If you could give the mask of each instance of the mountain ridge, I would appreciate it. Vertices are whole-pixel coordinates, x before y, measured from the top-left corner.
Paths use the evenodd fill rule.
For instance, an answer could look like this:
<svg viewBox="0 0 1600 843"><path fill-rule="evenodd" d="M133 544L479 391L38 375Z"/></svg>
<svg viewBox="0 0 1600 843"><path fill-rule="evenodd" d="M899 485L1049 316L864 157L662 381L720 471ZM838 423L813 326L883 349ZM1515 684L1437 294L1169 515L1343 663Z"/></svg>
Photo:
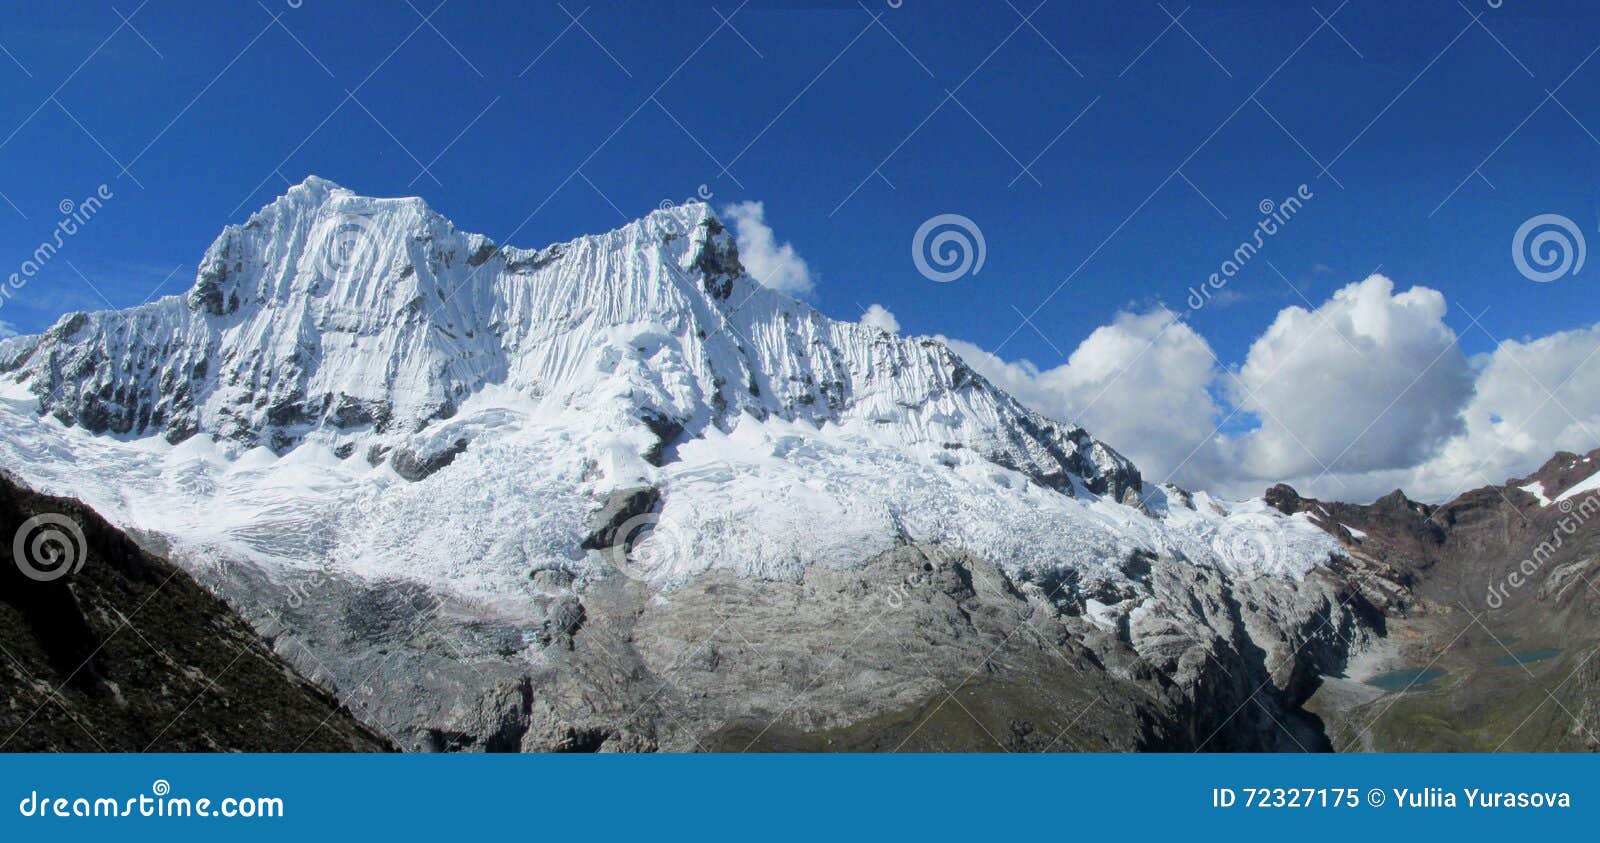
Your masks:
<svg viewBox="0 0 1600 843"><path fill-rule="evenodd" d="M941 437L950 447L968 447L1070 495L1082 490L1132 501L1143 484L1133 464L1077 427L1043 418L992 386L942 344L928 338L902 339L824 317L808 306L761 287L743 272L734 243L707 206L696 202L664 210L605 234L531 250L497 246L483 235L462 233L419 198L371 199L312 176L237 226L228 226L206 252L190 292L127 311L68 315L39 337L15 338L0 346L0 372L29 380L43 411L94 432L138 436L157 430L175 444L201 431L282 453L318 432L351 444L344 432L367 428L387 454L391 438L453 417L464 399L490 385L571 399L595 384L582 364L620 374L633 407L603 407L657 452L679 433L728 426L738 413L826 423L851 410L876 415L912 442ZM409 459L423 466L456 443ZM964 430L943 423L954 415L974 419ZM620 278L620 284L596 290L587 281ZM637 371L670 367L674 380ZM689 314L678 324L662 324L666 315ZM549 314L572 313L569 325Z"/></svg>
<svg viewBox="0 0 1600 843"><path fill-rule="evenodd" d="M762 739L761 719L779 723L784 745L803 745L820 730L878 746L885 733L851 731L879 717L915 732L913 712L938 708L939 689L1007 650L1022 622L1034 631L978 705L1003 733L1009 716L1062 728L1096 695L1126 693L1132 723L1108 724L1109 748L1283 747L1320 741L1300 706L1317 681L1382 632L1381 614L1349 576L1368 571L1305 514L1146 483L1133 464L1081 429L1034 413L973 371L943 343L834 320L762 286L743 269L733 237L703 204L662 210L612 231L537 250L512 249L460 231L415 199L370 199L313 179L221 235L208 251L191 292L128 311L71 315L40 336L0 341L0 459L38 490L76 497L172 558L257 626L287 627L277 646L372 722L416 749L691 748ZM799 705L831 650L852 647L841 691ZM1276 719L1293 733L1260 735ZM876 622L885 636L856 640Z"/></svg>

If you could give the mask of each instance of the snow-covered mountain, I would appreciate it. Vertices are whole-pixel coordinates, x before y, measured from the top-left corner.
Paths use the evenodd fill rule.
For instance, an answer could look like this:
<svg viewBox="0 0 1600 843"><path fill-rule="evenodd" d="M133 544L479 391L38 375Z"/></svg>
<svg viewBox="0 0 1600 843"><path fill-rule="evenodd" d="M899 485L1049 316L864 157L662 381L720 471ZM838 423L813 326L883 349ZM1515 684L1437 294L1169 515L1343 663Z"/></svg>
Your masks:
<svg viewBox="0 0 1600 843"><path fill-rule="evenodd" d="M254 618L295 613L329 684L353 687L371 639L360 621L301 610L315 590L343 595L416 589L449 604L464 629L491 619L508 630L486 651L498 666L547 662L552 618L568 617L589 586L627 574L665 602L706 576L802 584L813 570L853 571L902 546L955 548L990 562L1028 601L1068 607L1142 652L1171 644L1173 619L1152 603L1151 564L1181 566L1178 578L1272 583L1293 593L1339 549L1305 514L1286 516L1259 500L1237 504L1146 483L1132 463L1076 426L1037 415L986 381L941 343L833 320L756 282L742 269L734 241L704 204L668 208L608 233L529 251L459 231L419 199L368 199L314 176L214 241L189 292L128 310L68 315L42 335L0 341L0 462L43 491L80 497L113 521L164 548ZM1314 611L1268 610L1278 628ZM414 723L420 715L390 712L385 723Z"/></svg>
<svg viewBox="0 0 1600 843"><path fill-rule="evenodd" d="M462 233L418 199L369 200L314 177L216 240L202 261L192 292L129 312L70 316L37 342L20 342L6 356L6 369L20 369L46 413L96 433L161 434L174 444L200 432L282 453L308 439L337 446L403 441L405 435L456 416L459 406L492 384L612 428L662 440L733 428L742 416L810 424L870 422L901 443L964 447L1070 495L1082 488L1117 498L1140 485L1132 465L1080 430L1039 418L982 381L944 346L930 341L902 341L862 326L831 321L806 306L764 289L745 276L730 238L703 203L663 211L613 232L535 251L498 247L482 236Z"/></svg>
<svg viewBox="0 0 1600 843"><path fill-rule="evenodd" d="M130 310L68 315L45 334L0 343L0 370L35 401L13 393L15 410L40 412L56 422L31 425L51 434L115 434L89 442L164 454L165 472L188 463L203 477L237 470L240 458L270 475L315 453L339 476L366 475L383 488L386 464L407 480L421 481L465 452L493 453L523 438L531 448L570 451L502 464L537 484L544 468L565 464L574 474L568 493L665 484L670 516L680 487L712 493L734 477L705 479L706 470L752 475L778 507L755 516L813 517L834 533L842 516L887 543L903 532L916 539L942 538L932 518L978 512L1009 486L1011 498L1048 502L1035 514L1097 511L1097 499L1166 510L1164 493L1145 489L1135 466L1079 428L1040 417L985 381L942 344L828 319L808 306L762 287L743 272L732 238L702 203L662 210L613 232L531 251L502 246L458 230L419 199L371 199L312 177L216 240L203 259L192 291ZM529 567L570 562L574 546L526 559ZM950 488L950 499L930 505L916 489ZM861 494L851 486L892 486L910 480L894 494Z"/></svg>

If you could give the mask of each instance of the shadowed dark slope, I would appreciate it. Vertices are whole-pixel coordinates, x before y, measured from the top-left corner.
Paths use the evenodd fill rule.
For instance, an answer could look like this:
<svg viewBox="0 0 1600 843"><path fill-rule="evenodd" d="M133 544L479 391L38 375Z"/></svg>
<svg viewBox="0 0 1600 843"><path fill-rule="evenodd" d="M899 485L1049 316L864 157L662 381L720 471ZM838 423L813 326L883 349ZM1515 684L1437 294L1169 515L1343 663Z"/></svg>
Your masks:
<svg viewBox="0 0 1600 843"><path fill-rule="evenodd" d="M292 671L232 610L166 561L150 555L80 502L36 494L0 473L0 730L0 750L19 751L385 751L392 744L351 717L334 699ZM73 529L81 531L82 568L49 580L57 571L46 563L66 545L34 541L50 530L74 543ZM22 527L37 516L61 516L63 521ZM14 556L20 531L24 559ZM24 575L26 565L34 566L35 577Z"/></svg>

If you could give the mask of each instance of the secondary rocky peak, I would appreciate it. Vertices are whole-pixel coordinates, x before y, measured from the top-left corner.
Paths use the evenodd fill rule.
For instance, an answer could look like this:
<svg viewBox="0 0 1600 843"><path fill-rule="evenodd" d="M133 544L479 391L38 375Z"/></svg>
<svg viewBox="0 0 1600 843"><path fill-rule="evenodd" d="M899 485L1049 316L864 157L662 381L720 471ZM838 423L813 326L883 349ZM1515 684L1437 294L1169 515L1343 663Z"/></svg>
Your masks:
<svg viewBox="0 0 1600 843"><path fill-rule="evenodd" d="M1303 510L1304 500L1292 486L1280 482L1269 488L1264 495L1264 501L1287 516Z"/></svg>
<svg viewBox="0 0 1600 843"><path fill-rule="evenodd" d="M1560 496L1563 492L1576 486L1600 471L1600 447L1586 454L1580 454L1567 451L1559 451L1536 471L1526 477L1509 480L1506 485L1530 492L1537 490L1547 500Z"/></svg>

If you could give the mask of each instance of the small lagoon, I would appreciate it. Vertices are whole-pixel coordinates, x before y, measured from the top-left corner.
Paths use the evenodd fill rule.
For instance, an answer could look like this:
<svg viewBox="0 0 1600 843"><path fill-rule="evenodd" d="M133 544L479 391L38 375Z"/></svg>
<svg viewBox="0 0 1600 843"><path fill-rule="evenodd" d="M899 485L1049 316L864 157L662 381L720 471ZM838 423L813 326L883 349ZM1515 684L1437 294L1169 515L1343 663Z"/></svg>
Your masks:
<svg viewBox="0 0 1600 843"><path fill-rule="evenodd" d="M1498 666L1509 666L1526 665L1552 658L1564 651L1560 648L1546 648L1510 654L1495 660L1494 664Z"/></svg>
<svg viewBox="0 0 1600 843"><path fill-rule="evenodd" d="M1437 668L1424 668L1420 669L1405 669L1382 674L1367 680L1367 684L1390 692L1417 692L1435 689L1432 683L1445 675L1445 671Z"/></svg>

